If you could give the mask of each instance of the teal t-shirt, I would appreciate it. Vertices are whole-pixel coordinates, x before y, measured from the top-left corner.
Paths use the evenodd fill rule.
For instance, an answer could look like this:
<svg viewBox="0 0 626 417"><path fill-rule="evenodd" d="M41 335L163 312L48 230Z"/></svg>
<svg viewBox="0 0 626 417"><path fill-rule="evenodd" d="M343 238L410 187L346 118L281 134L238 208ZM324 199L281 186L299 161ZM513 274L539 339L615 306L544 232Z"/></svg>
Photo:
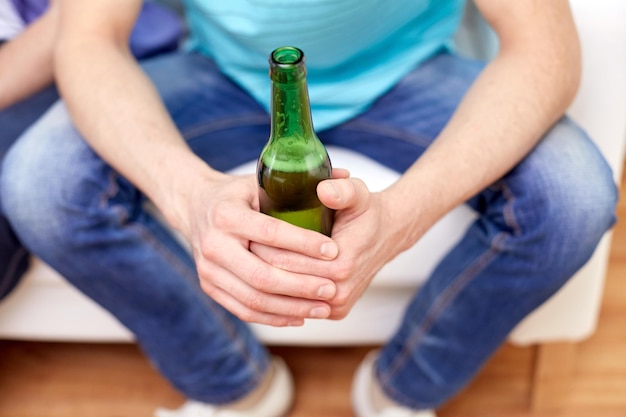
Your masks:
<svg viewBox="0 0 626 417"><path fill-rule="evenodd" d="M253 96L260 104L269 109L270 103L270 81L268 77L268 58L271 51L280 46L296 46L305 52L308 74L307 79L315 129L320 131L345 121L366 109L374 100L387 91L418 64L443 48L449 47L462 15L465 0L185 0L190 34L190 48L213 58L224 72Z"/></svg>

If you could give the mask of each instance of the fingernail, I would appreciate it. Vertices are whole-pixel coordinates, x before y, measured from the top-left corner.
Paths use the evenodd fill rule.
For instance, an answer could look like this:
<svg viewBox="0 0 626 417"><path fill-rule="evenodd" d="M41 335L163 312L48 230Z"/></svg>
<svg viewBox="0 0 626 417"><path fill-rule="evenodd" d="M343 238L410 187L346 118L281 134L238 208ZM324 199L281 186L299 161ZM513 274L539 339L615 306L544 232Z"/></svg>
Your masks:
<svg viewBox="0 0 626 417"><path fill-rule="evenodd" d="M329 309L324 307L314 307L310 312L310 317L313 318L324 318L328 317L329 313Z"/></svg>
<svg viewBox="0 0 626 417"><path fill-rule="evenodd" d="M336 257L338 253L338 249L336 244L333 242L326 242L321 245L320 250L320 254L326 258L328 259L332 259Z"/></svg>
<svg viewBox="0 0 626 417"><path fill-rule="evenodd" d="M317 294L320 299L329 299L333 297L335 293L335 286L331 284L325 284L320 287Z"/></svg>

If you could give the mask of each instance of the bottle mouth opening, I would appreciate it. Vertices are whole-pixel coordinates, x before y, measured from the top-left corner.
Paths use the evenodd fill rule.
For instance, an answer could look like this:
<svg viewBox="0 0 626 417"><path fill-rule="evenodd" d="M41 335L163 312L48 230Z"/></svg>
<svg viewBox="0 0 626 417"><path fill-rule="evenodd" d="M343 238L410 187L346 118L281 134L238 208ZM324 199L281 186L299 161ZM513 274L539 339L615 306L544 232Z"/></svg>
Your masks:
<svg viewBox="0 0 626 417"><path fill-rule="evenodd" d="M303 61L304 54L299 48L291 46L287 46L283 47L279 47L272 52L271 57L272 64L283 67L283 66L288 67L298 64Z"/></svg>

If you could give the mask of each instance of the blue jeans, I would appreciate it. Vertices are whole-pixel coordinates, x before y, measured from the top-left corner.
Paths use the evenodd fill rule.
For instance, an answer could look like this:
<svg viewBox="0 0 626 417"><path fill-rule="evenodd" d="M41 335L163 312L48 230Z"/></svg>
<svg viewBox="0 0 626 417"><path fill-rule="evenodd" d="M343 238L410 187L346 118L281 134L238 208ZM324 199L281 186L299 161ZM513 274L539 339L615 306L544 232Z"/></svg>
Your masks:
<svg viewBox="0 0 626 417"><path fill-rule="evenodd" d="M39 118L59 97L55 87L51 86L26 99L0 111L0 170L6 153L11 146L23 132ZM29 255L17 238L4 215L2 209L2 203L0 198L0 299L4 298L16 286L29 264Z"/></svg>
<svg viewBox="0 0 626 417"><path fill-rule="evenodd" d="M268 365L268 353L245 325L211 300L200 291L192 258L162 226L143 210L144 196L92 152L73 127L62 103L58 103L17 144L7 156L0 186L8 218L27 247L63 274L70 282L114 314L131 331L154 364L185 396L215 404L239 398L255 385ZM399 402L418 409L439 406L465 385L523 317L557 291L589 258L601 237L615 221L616 189L610 169L588 136L566 117L552 128L527 158L502 179L467 202L481 216L438 267L414 299L393 339L383 349L376 368L385 391ZM415 161L439 133L484 64L442 53L417 68L362 115L319 134L324 143L351 148L401 172ZM155 83L171 115L192 149L216 169L226 170L257 157L269 134L269 117L261 107L217 70L211 61L198 55L175 54L147 62L143 67Z"/></svg>

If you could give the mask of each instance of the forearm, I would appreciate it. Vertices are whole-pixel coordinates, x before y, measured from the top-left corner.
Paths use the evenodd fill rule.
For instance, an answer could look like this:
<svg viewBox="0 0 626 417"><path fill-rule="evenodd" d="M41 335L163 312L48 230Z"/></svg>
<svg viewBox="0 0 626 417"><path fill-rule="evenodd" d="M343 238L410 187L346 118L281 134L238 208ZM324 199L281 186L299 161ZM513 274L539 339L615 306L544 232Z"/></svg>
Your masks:
<svg viewBox="0 0 626 417"><path fill-rule="evenodd" d="M398 183L387 191L386 197L390 202L394 222L401 224L403 219L410 219L411 224L403 226L411 232L403 235L403 248L410 246L442 216L500 178L528 154L554 122L561 117L574 95L577 88L580 68L578 51L575 47L570 50L562 50L557 46L537 46L533 48L510 48L506 44L497 58L487 66L464 98L454 115L435 142L409 170ZM414 210L419 207L419 216L411 215L406 210ZM414 196L415 201L407 202L407 196Z"/></svg>
<svg viewBox="0 0 626 417"><path fill-rule="evenodd" d="M203 175L210 175L212 171L192 153L183 140L167 112L155 88L127 50L98 39L84 38L79 40L61 43L56 53L56 67L58 84L76 125L87 141L100 156L137 186L153 200L170 220L173 216L171 212L176 193L184 192L183 185Z"/></svg>
<svg viewBox="0 0 626 417"><path fill-rule="evenodd" d="M3 44L0 48L0 110L5 108L37 92L52 83L53 79L52 63L53 47L56 35L58 20L58 10L54 2L45 14L27 28L15 38Z"/></svg>

